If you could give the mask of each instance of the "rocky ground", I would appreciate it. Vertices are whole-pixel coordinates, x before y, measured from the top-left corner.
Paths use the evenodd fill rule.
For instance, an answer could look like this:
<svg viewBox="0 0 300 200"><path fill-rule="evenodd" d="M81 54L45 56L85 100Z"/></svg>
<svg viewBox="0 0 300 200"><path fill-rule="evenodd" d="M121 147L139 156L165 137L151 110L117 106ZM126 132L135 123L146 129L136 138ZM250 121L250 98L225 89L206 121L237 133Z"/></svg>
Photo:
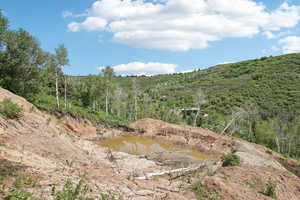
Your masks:
<svg viewBox="0 0 300 200"><path fill-rule="evenodd" d="M197 199L197 191L195 194L195 187L200 185L201 192L206 194L206 199L240 200L273 199L263 193L268 182L276 183L276 192L279 200L300 200L300 180L297 176L300 166L298 162L291 159L287 159L275 153L271 153L267 148L234 138L222 136L205 129L169 124L161 121L146 119L135 122L131 126L136 132L125 132L121 130L107 128L103 125L94 126L87 121L78 121L68 117L59 118L40 111L24 99L0 88L0 101L7 97L24 108L24 116L17 120L8 120L0 117L0 165L1 185L0 198L10 188L12 180L18 175L29 177L36 182L38 186L26 188L39 198L52 199L51 194L54 186L60 190L67 180L76 183L83 179L89 188L87 195L91 197L96 197L100 194L110 194L123 199L149 200L154 199ZM174 173L169 175L157 176L144 180L139 178L151 173L157 173L175 169L177 166L164 164L150 157L132 155L125 153L112 151L98 145L99 140L115 138L121 135L137 135L162 141L169 144L185 147L207 154L213 159L202 161L200 169L186 173ZM241 158L242 162L240 166L228 167L223 167L219 157L232 151Z"/></svg>

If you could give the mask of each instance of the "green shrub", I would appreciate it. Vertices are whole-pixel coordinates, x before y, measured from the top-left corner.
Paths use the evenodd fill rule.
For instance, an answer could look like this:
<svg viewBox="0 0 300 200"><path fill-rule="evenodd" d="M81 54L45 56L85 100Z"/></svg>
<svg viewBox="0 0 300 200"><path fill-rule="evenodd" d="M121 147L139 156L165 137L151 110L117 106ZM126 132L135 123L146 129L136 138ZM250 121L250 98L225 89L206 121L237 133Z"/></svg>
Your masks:
<svg viewBox="0 0 300 200"><path fill-rule="evenodd" d="M199 181L195 183L192 186L192 188L196 196L197 200L220 200L220 197L217 195L205 185L203 184Z"/></svg>
<svg viewBox="0 0 300 200"><path fill-rule="evenodd" d="M277 199L276 188L277 187L276 183L274 183L270 181L268 181L265 186L265 188L263 194L267 196L274 198L272 199Z"/></svg>
<svg viewBox="0 0 300 200"><path fill-rule="evenodd" d="M41 200L41 199L33 197L32 194L26 191L22 190L21 191L13 190L10 194L5 197L4 200Z"/></svg>
<svg viewBox="0 0 300 200"><path fill-rule="evenodd" d="M236 166L240 165L240 160L239 156L236 155L232 153L228 153L230 154L224 155L222 156L221 159L223 163L222 165L223 167L232 166Z"/></svg>
<svg viewBox="0 0 300 200"><path fill-rule="evenodd" d="M54 186L52 189L52 196L54 196L54 200L115 200L117 199L113 196L104 194L100 194L100 197L95 199L96 198L93 198L85 197L87 192L88 192L88 186L84 184L85 183L81 180L77 185L75 185L69 181L67 181L61 191L56 192L55 190L56 190Z"/></svg>
<svg viewBox="0 0 300 200"><path fill-rule="evenodd" d="M0 114L6 118L9 119L15 119L20 118L23 114L23 109L19 105L12 102L11 99L7 98L6 98L1 102L0 103Z"/></svg>

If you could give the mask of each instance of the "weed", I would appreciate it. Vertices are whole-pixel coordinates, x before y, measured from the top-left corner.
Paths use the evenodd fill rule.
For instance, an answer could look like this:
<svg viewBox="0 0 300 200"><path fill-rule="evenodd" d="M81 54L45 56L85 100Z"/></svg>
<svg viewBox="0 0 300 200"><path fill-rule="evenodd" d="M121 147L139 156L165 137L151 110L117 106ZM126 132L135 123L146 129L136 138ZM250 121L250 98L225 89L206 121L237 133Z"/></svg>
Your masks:
<svg viewBox="0 0 300 200"><path fill-rule="evenodd" d="M272 150L268 149L267 148L266 153L272 155L273 154Z"/></svg>
<svg viewBox="0 0 300 200"><path fill-rule="evenodd" d="M13 190L13 191L8 194L10 195L8 195L3 199L6 200L42 200L38 198L32 196L32 194L24 190L19 191L17 190Z"/></svg>
<svg viewBox="0 0 300 200"><path fill-rule="evenodd" d="M66 160L65 163L68 167L72 168L74 164L74 161Z"/></svg>
<svg viewBox="0 0 300 200"><path fill-rule="evenodd" d="M49 125L51 122L51 117L48 117L47 120L46 124Z"/></svg>
<svg viewBox="0 0 300 200"><path fill-rule="evenodd" d="M232 153L228 153L230 154L224 155L222 156L221 159L223 163L222 165L223 167L232 166L236 166L240 165L240 160L239 156L236 155Z"/></svg>
<svg viewBox="0 0 300 200"><path fill-rule="evenodd" d="M10 98L6 98L1 102L0 103L0 115L1 115L8 119L15 119L20 118L23 114L23 108L17 104L13 103Z"/></svg>
<svg viewBox="0 0 300 200"><path fill-rule="evenodd" d="M192 188L196 196L197 200L220 200L220 197L218 196L204 184L203 185L200 181L195 183L192 186Z"/></svg>
<svg viewBox="0 0 300 200"><path fill-rule="evenodd" d="M22 179L18 177L18 179L17 177L13 183L13 187L17 189L20 189L22 187L23 183L22 184Z"/></svg>
<svg viewBox="0 0 300 200"><path fill-rule="evenodd" d="M214 175L214 171L212 169L208 168L206 172L206 175L209 176L213 176Z"/></svg>
<svg viewBox="0 0 300 200"><path fill-rule="evenodd" d="M250 188L255 189L256 188L256 184L254 183L246 182L246 183Z"/></svg>
<svg viewBox="0 0 300 200"><path fill-rule="evenodd" d="M81 179L77 185L74 185L68 180L65 184L61 191L56 192L56 190L55 186L53 187L51 192L53 197L54 197L54 200L99 200L118 200L113 196L105 194L101 194L99 198L97 199L86 197L85 196L88 191L88 186L84 184L84 183Z"/></svg>
<svg viewBox="0 0 300 200"><path fill-rule="evenodd" d="M36 110L34 106L31 106L29 110L30 113L35 112L35 110Z"/></svg>
<svg viewBox="0 0 300 200"><path fill-rule="evenodd" d="M270 181L269 181L265 184L265 188L263 194L267 196L274 198L272 199L277 199L276 189L277 185L277 184Z"/></svg>

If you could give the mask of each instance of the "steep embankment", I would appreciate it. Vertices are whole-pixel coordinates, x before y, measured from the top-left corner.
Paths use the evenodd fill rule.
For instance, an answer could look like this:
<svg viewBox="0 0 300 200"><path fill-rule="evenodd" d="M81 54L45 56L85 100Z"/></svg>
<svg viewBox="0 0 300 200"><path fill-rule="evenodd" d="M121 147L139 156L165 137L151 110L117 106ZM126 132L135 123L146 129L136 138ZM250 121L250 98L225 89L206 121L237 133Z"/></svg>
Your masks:
<svg viewBox="0 0 300 200"><path fill-rule="evenodd" d="M165 169L165 167L158 166L152 161L128 154L115 152L112 154L104 148L102 148L94 142L83 139L77 136L84 134L81 130L90 125L74 121L69 121L72 119L58 119L53 116L43 113L38 110L24 99L11 93L5 89L0 89L0 101L6 97L10 99L24 108L24 116L17 120L7 120L0 116L0 156L1 154L0 166L1 176L5 177L1 183L4 189L4 193L7 194L12 186L14 187L12 175L26 174L27 177L31 177L39 186L32 188L26 188L36 196L50 199L51 193L53 187L59 189L69 180L76 183L82 179L89 185L90 189L87 195L93 197L98 197L101 193L108 194L113 194L121 197L125 199L137 199L145 196L145 199L150 199L154 196L158 197L167 195L171 190L176 192L168 195L174 199L185 199L179 191L177 183L172 183L168 180L156 181L132 181L130 177L137 176L141 176L146 172ZM120 134L120 130L110 130L103 127L97 127L103 133L98 137L112 137Z"/></svg>
<svg viewBox="0 0 300 200"><path fill-rule="evenodd" d="M127 199L196 199L197 191L201 191L211 198L218 197L225 200L258 199L272 199L262 193L269 181L276 184L277 195L279 200L297 200L300 195L300 179L286 169L288 168L299 169L299 164L295 161L286 159L275 153L271 153L264 147L233 138L222 136L205 129L170 124L160 121L148 119L138 121L132 124L132 128L136 129L136 133L128 133L99 126L98 127L66 117L60 119L38 110L24 99L0 88L0 102L6 97L23 107L24 115L16 120L9 120L0 116L0 170L2 191L0 195L1 199L12 189L22 188L32 192L35 196L45 199L51 199L54 189L59 190L67 180L77 182L82 179L88 184L89 188L86 196L95 197L102 193L111 194ZM135 156L120 152L113 152L97 145L97 141L129 134L133 134L139 137L153 138L166 143L187 147L211 156L211 160L202 161L199 169L190 173L179 173L151 178L147 180L139 180L150 172L159 172L173 169L179 166L166 165L153 159L142 156ZM232 151L241 158L242 162L240 166L230 167L223 167L219 156ZM23 177L30 177L30 183L34 182L37 184L28 184L28 179ZM21 185L15 182L22 178ZM276 160L281 159L285 167ZM199 181L203 183L192 184Z"/></svg>

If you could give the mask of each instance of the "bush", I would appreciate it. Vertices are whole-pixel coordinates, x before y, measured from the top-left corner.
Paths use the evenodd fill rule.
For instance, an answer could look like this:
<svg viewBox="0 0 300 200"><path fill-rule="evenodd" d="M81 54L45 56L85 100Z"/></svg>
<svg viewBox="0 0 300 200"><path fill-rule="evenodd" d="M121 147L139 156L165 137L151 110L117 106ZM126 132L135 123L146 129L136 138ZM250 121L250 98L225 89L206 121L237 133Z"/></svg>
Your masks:
<svg viewBox="0 0 300 200"><path fill-rule="evenodd" d="M222 156L221 159L223 163L222 165L223 167L232 166L236 166L240 165L240 160L239 156L236 155L232 153L228 153L230 154L224 155Z"/></svg>
<svg viewBox="0 0 300 200"><path fill-rule="evenodd" d="M263 194L267 196L274 198L272 199L277 199L276 188L277 187L276 183L274 183L270 181L268 181L265 186L265 188Z"/></svg>
<svg viewBox="0 0 300 200"><path fill-rule="evenodd" d="M220 197L217 195L205 185L200 182L195 182L192 186L192 188L196 196L197 200L209 200L207 199L214 200L220 200Z"/></svg>
<svg viewBox="0 0 300 200"><path fill-rule="evenodd" d="M118 200L113 196L104 194L100 194L100 197L95 199L96 198L92 198L86 197L86 193L88 192L88 186L84 184L85 183L81 180L77 185L75 185L71 182L68 180L65 184L61 191L56 192L55 190L56 190L54 186L52 189L52 195L54 199L55 200Z"/></svg>
<svg viewBox="0 0 300 200"><path fill-rule="evenodd" d="M105 194L99 194L101 195L97 198L91 198L86 196L89 190L88 186L84 184L85 183L81 180L78 184L73 184L72 182L68 180L65 184L61 190L57 191L55 186L52 187L51 194L52 198L42 199L33 196L33 194L23 189L20 179L16 181L19 183L14 183L12 188L10 188L8 195L3 192L4 194L4 200L46 200L50 199L57 200L116 200L120 199L115 197L114 196ZM30 189L32 185L28 185Z"/></svg>
<svg viewBox="0 0 300 200"><path fill-rule="evenodd" d="M23 108L19 106L19 105L12 102L11 99L7 98L6 98L1 102L0 103L0 114L3 116L8 119L15 119L20 118L23 114Z"/></svg>
<svg viewBox="0 0 300 200"><path fill-rule="evenodd" d="M4 200L42 200L38 198L32 196L32 194L26 191L23 190L19 191L15 190L13 191L12 191L9 195L4 198Z"/></svg>

